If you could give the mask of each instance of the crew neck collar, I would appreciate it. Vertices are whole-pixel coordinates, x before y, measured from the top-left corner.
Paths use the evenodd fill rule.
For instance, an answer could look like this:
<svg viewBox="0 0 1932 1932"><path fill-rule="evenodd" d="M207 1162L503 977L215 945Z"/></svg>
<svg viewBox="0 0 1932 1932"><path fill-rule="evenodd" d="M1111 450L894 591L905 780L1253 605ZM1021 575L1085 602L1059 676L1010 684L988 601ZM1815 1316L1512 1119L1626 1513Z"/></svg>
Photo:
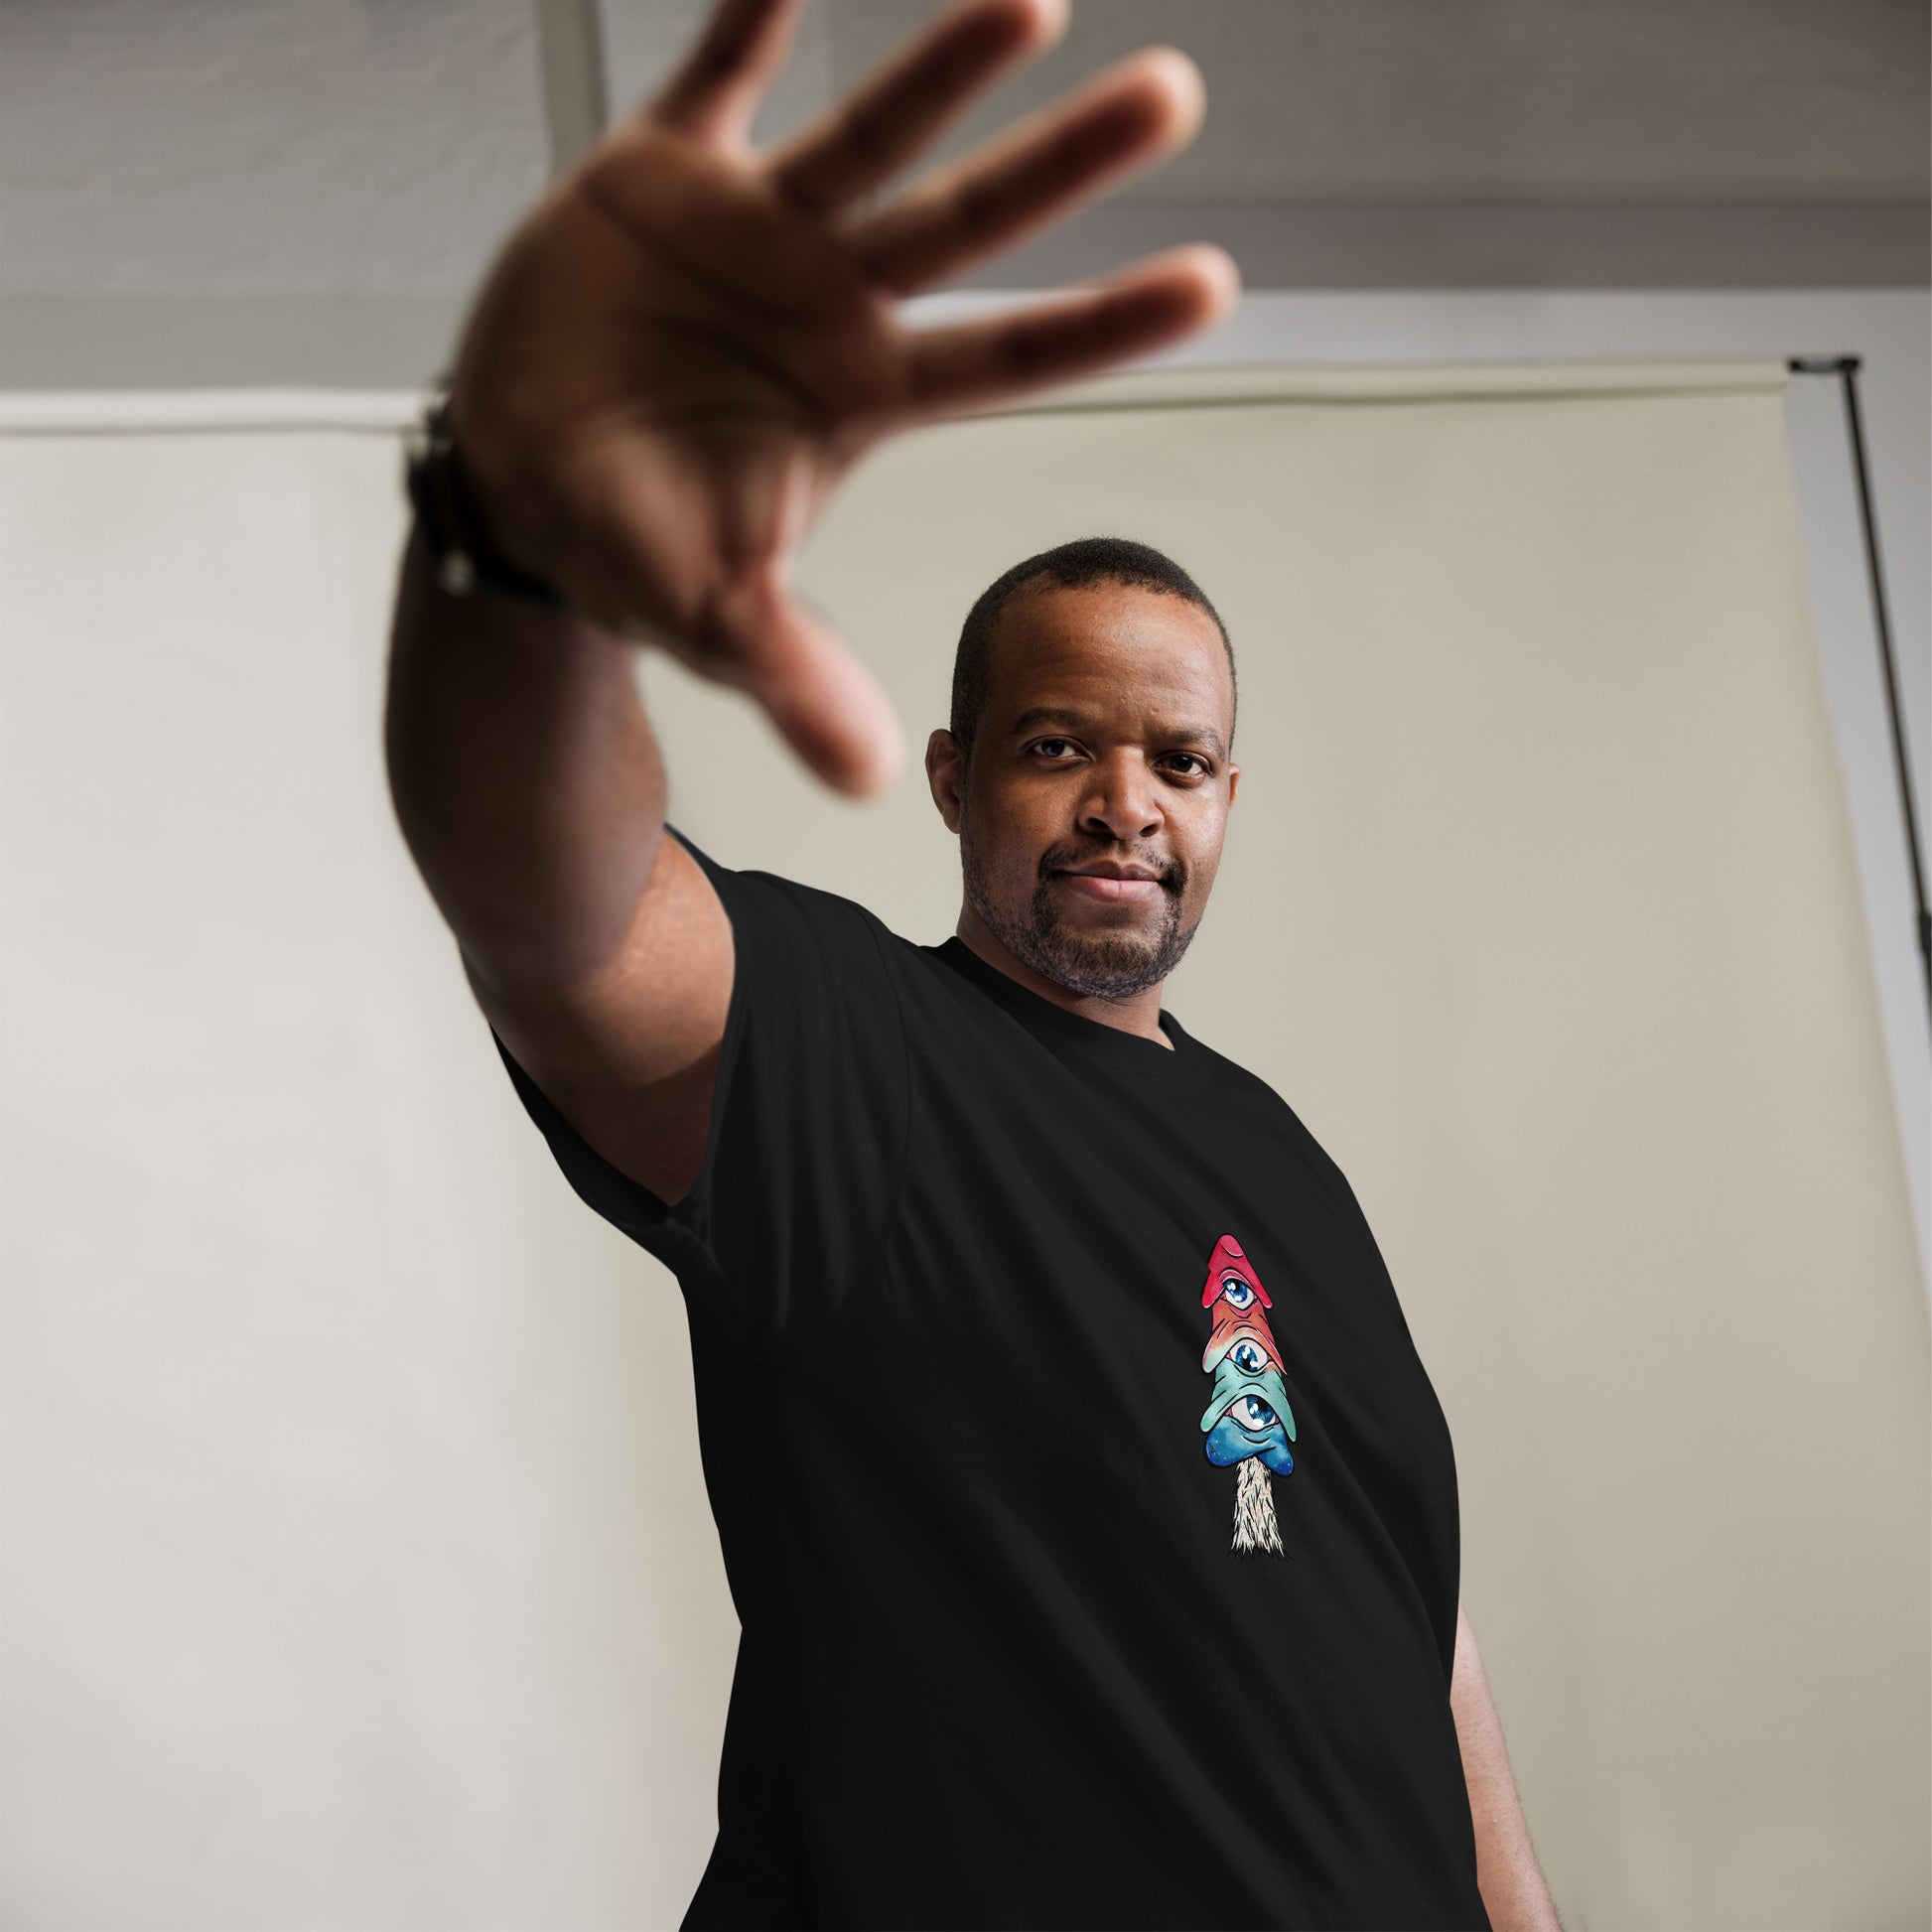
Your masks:
<svg viewBox="0 0 1932 1932"><path fill-rule="evenodd" d="M1172 1046L1073 1012L1035 992L981 957L956 934L928 951L1007 1006L1031 1029L1054 1035L1094 1060L1121 1071L1158 1078L1189 1078L1195 1071L1201 1049L1173 1014L1163 1007L1158 1020Z"/></svg>

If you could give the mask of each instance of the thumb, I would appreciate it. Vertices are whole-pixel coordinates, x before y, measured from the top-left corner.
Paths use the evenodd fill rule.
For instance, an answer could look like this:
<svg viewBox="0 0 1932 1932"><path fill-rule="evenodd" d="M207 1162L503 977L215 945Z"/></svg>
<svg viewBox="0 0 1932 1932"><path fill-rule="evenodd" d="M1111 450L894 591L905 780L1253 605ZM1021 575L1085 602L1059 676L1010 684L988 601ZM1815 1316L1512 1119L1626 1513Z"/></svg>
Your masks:
<svg viewBox="0 0 1932 1932"><path fill-rule="evenodd" d="M835 631L794 598L773 569L747 585L731 611L720 613L728 641L729 675L757 701L804 763L827 784L853 796L868 796L884 790L898 774L904 756L903 732L897 711L879 680Z"/></svg>

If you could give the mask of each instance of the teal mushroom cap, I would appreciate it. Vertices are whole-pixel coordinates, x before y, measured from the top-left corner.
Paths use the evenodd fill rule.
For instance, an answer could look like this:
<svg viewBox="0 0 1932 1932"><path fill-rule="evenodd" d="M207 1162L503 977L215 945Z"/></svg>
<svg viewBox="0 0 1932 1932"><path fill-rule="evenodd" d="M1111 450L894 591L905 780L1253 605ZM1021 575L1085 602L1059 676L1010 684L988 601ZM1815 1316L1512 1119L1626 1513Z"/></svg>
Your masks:
<svg viewBox="0 0 1932 1932"><path fill-rule="evenodd" d="M1281 1371L1270 1360L1257 1370L1244 1368L1231 1353L1222 1358L1216 1370L1210 1401L1200 1421L1201 1432L1208 1433L1233 1404L1245 1397L1256 1396L1276 1412L1290 1441L1296 1440L1296 1427Z"/></svg>

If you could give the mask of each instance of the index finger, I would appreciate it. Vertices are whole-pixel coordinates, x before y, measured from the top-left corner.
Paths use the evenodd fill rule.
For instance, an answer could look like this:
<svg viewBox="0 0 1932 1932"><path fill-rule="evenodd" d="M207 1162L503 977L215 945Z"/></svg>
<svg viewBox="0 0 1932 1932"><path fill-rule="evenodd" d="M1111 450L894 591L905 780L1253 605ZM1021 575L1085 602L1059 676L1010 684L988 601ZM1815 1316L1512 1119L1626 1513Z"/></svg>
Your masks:
<svg viewBox="0 0 1932 1932"><path fill-rule="evenodd" d="M707 143L730 146L743 145L763 96L784 64L805 0L721 0L694 49L644 111L648 119Z"/></svg>

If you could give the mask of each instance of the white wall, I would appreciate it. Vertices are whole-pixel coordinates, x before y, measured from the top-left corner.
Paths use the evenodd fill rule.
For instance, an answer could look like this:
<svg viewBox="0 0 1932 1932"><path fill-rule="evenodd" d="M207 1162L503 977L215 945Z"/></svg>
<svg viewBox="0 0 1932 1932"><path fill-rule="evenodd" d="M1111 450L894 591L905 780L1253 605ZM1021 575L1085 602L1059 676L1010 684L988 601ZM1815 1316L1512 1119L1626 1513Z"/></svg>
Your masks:
<svg viewBox="0 0 1932 1932"><path fill-rule="evenodd" d="M383 645L401 524L394 398L371 435L344 410L322 431L0 441L6 705L0 708L0 889L4 890L0 1420L0 1922L36 1932L555 1930L674 1924L710 1850L718 1748L737 1632L698 1465L684 1311L655 1263L576 1202L510 1094L444 928L399 838L381 767Z"/></svg>

